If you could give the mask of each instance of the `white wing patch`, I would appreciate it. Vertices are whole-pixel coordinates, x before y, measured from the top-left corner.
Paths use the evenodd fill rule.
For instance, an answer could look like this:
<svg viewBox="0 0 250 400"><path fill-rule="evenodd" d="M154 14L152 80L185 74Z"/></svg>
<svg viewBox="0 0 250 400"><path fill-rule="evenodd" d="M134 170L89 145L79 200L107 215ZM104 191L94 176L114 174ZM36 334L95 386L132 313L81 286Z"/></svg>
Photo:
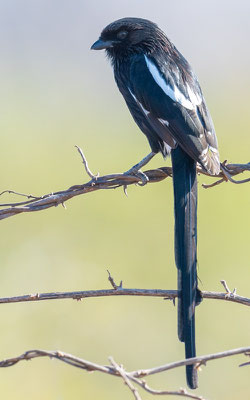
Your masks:
<svg viewBox="0 0 250 400"><path fill-rule="evenodd" d="M218 153L218 149L213 147L210 145L209 144L209 148L212 152L217 153Z"/></svg>
<svg viewBox="0 0 250 400"><path fill-rule="evenodd" d="M150 112L144 108L142 104L141 104L133 93L129 87L128 89L129 91L132 96L136 102L141 108L145 115L147 116Z"/></svg>
<svg viewBox="0 0 250 400"><path fill-rule="evenodd" d="M191 86L187 85L187 89L189 97L193 105L197 106L201 105L202 101L202 99L199 95L194 93L190 87Z"/></svg>
<svg viewBox="0 0 250 400"><path fill-rule="evenodd" d="M185 97L175 85L174 90L167 83L160 73L156 65L145 55L144 55L147 66L151 74L155 81L158 85L164 92L164 93L168 96L175 102L176 102L180 104L184 107L190 110L194 110L195 106L196 106L195 101L193 105L191 97L190 100ZM198 99L196 95L192 92L190 88L189 88L193 98L194 100L194 97L197 104L198 100Z"/></svg>
<svg viewBox="0 0 250 400"><path fill-rule="evenodd" d="M157 119L164 125L169 126L169 122L166 120L159 118Z"/></svg>
<svg viewBox="0 0 250 400"><path fill-rule="evenodd" d="M129 91L132 96L136 102L140 107L146 116L151 112L147 110L143 107L143 106L138 100L131 90L132 89L128 88ZM169 126L169 122L166 120L159 118L157 118L159 122L160 122L164 125Z"/></svg>

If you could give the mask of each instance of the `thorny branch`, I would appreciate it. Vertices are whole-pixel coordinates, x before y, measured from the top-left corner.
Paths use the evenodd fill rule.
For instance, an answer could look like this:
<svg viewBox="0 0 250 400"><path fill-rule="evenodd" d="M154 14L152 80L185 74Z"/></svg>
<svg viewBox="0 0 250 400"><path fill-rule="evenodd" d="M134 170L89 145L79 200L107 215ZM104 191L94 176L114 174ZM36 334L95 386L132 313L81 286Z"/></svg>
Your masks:
<svg viewBox="0 0 250 400"><path fill-rule="evenodd" d="M152 395L173 395L198 400L204 400L204 398L188 392L182 388L178 390L160 390L154 389L148 385L144 378L147 376L156 374L176 368L188 365L194 364L198 369L208 361L231 356L238 354L250 355L250 347L244 347L227 351L188 359L166 364L156 367L148 369L142 369L129 372L121 365L117 364L113 358L109 356L110 365L100 365L60 351L29 350L17 357L6 359L0 362L0 367L9 367L14 365L21 361L34 359L40 357L46 357L55 358L72 366L88 371L96 371L122 378L126 385L132 393L135 400L142 400L141 396L136 387L137 385ZM124 288L121 281L119 285L115 283L114 279L108 270L108 279L113 289L72 292L34 294L7 298L0 298L0 304L7 303L56 299L70 298L78 300L89 297L114 296L126 295L139 296L151 296L160 297L173 300L178 296L178 291L174 290L129 289ZM241 297L236 294L236 289L231 292L225 280L220 281L226 292L224 293L202 292L202 297L231 301L250 306L250 299ZM250 362L240 364L240 366L250 365Z"/></svg>
<svg viewBox="0 0 250 400"><path fill-rule="evenodd" d="M25 194L10 190L5 190L0 193L0 196L4 194L13 194L27 198L27 200L13 203L4 203L0 204L0 219L4 219L21 213L39 211L60 205L61 203L65 208L65 202L77 196L98 190L105 189L115 189L121 187L126 189L128 185L139 184L142 178L138 174L134 173L128 174L118 173L102 176L94 175L90 170L85 156L80 148L76 146L79 153L80 153L86 172L91 178L89 182L79 185L75 185L65 190L60 191L43 195L44 196L34 196L30 194ZM250 181L250 177L240 181L236 181L231 177L250 170L250 162L246 164L227 164L225 161L222 165L220 174L216 176L211 176L211 177L220 179L209 185L203 185L204 188L212 187L229 180L234 183L245 183ZM143 171L142 176L146 177L148 183L153 183L161 181L172 176L172 167L162 167L160 168L151 170ZM196 171L200 174L209 175L198 166Z"/></svg>
<svg viewBox="0 0 250 400"><path fill-rule="evenodd" d="M141 400L140 394L132 383L132 382L138 385L146 391L154 395L174 395L199 400L204 400L203 397L198 396L187 392L186 389L181 389L177 391L161 390L156 390L150 387L143 378L147 376L156 374L187 365L195 364L198 369L202 365L205 365L209 361L241 354L248 356L250 355L250 347L244 347L221 352L188 359L177 362L170 363L157 367L148 369L144 369L128 372L123 366L116 363L112 357L109 357L110 365L100 365L60 351L29 350L19 356L0 361L0 367L9 367L14 365L21 361L34 359L40 357L46 357L53 358L89 372L96 371L122 378L133 394L136 400Z"/></svg>
<svg viewBox="0 0 250 400"><path fill-rule="evenodd" d="M203 398L187 392L185 388L178 391L156 390L150 387L142 377L155 374L182 366L193 364L198 368L208 361L240 354L250 355L250 347L246 347L189 359L164 365L154 368L127 372L122 365L118 365L113 358L109 356L110 366L104 366L93 363L63 352L57 351L30 350L17 357L0 361L0 367L10 367L24 360L29 360L40 357L46 357L55 358L72 366L89 371L98 371L122 378L136 400L141 400L141 396L133 383L153 395L172 395L199 400L203 400ZM80 147L75 146L80 154L86 172L91 180L84 184L72 186L68 189L40 196L26 194L11 190L6 190L0 193L0 197L6 193L24 197L28 200L17 202L0 204L0 220L25 212L38 211L57 206L61 204L65 207L65 202L73 197L101 189L115 189L123 186L125 194L128 185L139 184L143 175L148 183L158 182L172 176L172 167L166 167L145 171L139 174L133 172L123 173L112 174L104 176L94 175L89 168L87 160ZM108 270L109 280L114 289L70 292L59 292L35 294L5 298L0 298L0 304L8 303L34 301L70 298L78 300L90 297L117 296L151 296L174 300L178 297L178 291L174 290L132 289L123 288L122 281L117 285ZM221 173L214 178L221 178L210 185L201 185L206 189L227 181L238 184L249 182L250 178L237 181L231 177L250 170L250 163L244 164L229 164L225 161L221 166ZM221 282L227 293L210 292L202 291L202 298L225 300L250 306L250 299L237 295L235 288L232 293L223 279ZM209 175L198 166L196 171L200 174ZM240 366L250 365L247 361Z"/></svg>
<svg viewBox="0 0 250 400"><path fill-rule="evenodd" d="M40 293L35 293L26 295L10 297L0 298L0 304L23 302L38 301L49 300L68 299L70 298L79 301L86 298L114 296L134 296L155 297L159 297L165 300L170 300L174 301L178 296L178 290L149 289L124 288L121 281L119 285L117 285L108 270L108 279L114 289L87 290L87 291L62 292ZM238 303L243 305L250 306L250 298L243 297L236 294L236 288L231 293L225 281L220 281L227 292L218 292L202 291L201 294L203 298L210 299L221 300Z"/></svg>

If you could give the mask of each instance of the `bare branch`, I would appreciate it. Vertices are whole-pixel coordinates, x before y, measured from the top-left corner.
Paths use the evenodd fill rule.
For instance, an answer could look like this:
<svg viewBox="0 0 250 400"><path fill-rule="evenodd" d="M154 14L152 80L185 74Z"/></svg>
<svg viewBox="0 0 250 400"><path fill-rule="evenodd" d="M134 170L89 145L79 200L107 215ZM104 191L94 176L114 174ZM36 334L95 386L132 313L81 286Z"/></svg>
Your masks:
<svg viewBox="0 0 250 400"><path fill-rule="evenodd" d="M138 296L155 297L159 297L171 299L174 297L178 297L178 292L175 290L146 289L127 289L118 287L115 289L87 290L88 291L61 292L39 293L19 296L0 298L0 304L36 301L65 299L70 299L78 300L95 297L120 296ZM225 300L225 294L221 294L224 296ZM250 299L249 304L250 306Z"/></svg>
<svg viewBox="0 0 250 400"><path fill-rule="evenodd" d="M0 193L0 197L1 196L4 194L9 193L7 194L12 194L25 197L29 199L31 198L32 199L40 199L43 197L37 197L30 194L26 194L17 192L12 190L6 190Z"/></svg>
<svg viewBox="0 0 250 400"><path fill-rule="evenodd" d="M142 180L145 184L145 180L149 183L153 183L161 181L172 176L172 167L163 167L156 169L144 171L140 174L131 172L131 174L123 173L118 173L102 176L95 176L90 170L85 156L80 148L76 146L80 154L87 173L91 178L91 180L84 184L71 186L70 188L41 196L32 196L34 195L20 193L12 190L6 190L0 193L0 196L7 193L14 194L18 196L27 197L27 200L19 202L5 203L0 204L0 220L19 214L44 210L53 207L60 205L65 206L65 202L77 196L98 190L105 189L115 189L121 187L125 189L125 194L128 185L139 184ZM211 177L217 178L220 177L221 179L209 185L203 185L204 188L212 187L229 179L232 180L231 176L237 175L245 171L250 171L250 163L246 164L226 164L224 161L223 166L223 170L219 175ZM203 169L197 166L197 173L209 176ZM250 179L246 179L238 182L233 180L236 183L244 183L249 181ZM144 181L142 178L144 175ZM225 170L227 171L225 175Z"/></svg>
<svg viewBox="0 0 250 400"><path fill-rule="evenodd" d="M88 174L91 179L96 179L99 175L99 173L96 175L93 174L89 168L87 160L83 153L82 149L79 146L75 145L75 146L77 149L82 159L82 161L84 165L86 173Z"/></svg>
<svg viewBox="0 0 250 400"><path fill-rule="evenodd" d="M109 357L109 360L115 371L121 376L124 381L124 382L129 388L132 392L136 400L141 400L141 398L138 391L137 390L133 385L128 377L127 378L126 372L123 367L118 365L113 358L114 357Z"/></svg>
<svg viewBox="0 0 250 400"><path fill-rule="evenodd" d="M23 302L38 301L50 300L67 299L81 300L82 299L96 297L119 296L133 296L156 297L173 300L178 297L178 290L149 289L124 288L121 281L119 286L115 284L114 280L109 273L109 279L114 289L89 290L85 291L63 292L37 293L19 296L0 298L0 304ZM236 303L248 306L250 306L250 299L245 297L240 296L233 292L233 293L226 291L226 293L203 291L201 294L203 298L208 299L222 300Z"/></svg>
<svg viewBox="0 0 250 400"><path fill-rule="evenodd" d="M232 178L232 173L230 173L229 167L224 163L222 164L221 165L221 169L224 174L226 178L226 180L228 180L233 183L236 184L240 184L245 183L250 181L250 178L249 178L242 180L237 181Z"/></svg>
<svg viewBox="0 0 250 400"><path fill-rule="evenodd" d="M132 377L131 380L136 383L140 386L146 391L153 395L168 395L173 396L171 395L189 398L197 400L205 400L203 397L195 395L188 392L187 391L185 388L181 388L179 391L159 390L154 389L150 387L144 379L140 379Z"/></svg>
<svg viewBox="0 0 250 400"><path fill-rule="evenodd" d="M97 371L114 376L122 378L133 394L136 400L142 400L137 390L131 382L134 382L146 391L154 395L172 395L199 400L204 400L202 397L188 393L185 388L178 391L160 390L156 390L149 387L145 380L140 378L147 376L160 373L172 369L192 364L196 364L197 366L204 365L209 361L241 354L249 356L250 347L243 347L245 348L240 348L193 358L167 364L154 368L148 369L144 369L128 372L124 369L124 367L117 364L111 356L109 359L111 366L100 365L60 351L30 350L18 356L0 361L0 367L9 367L14 365L21 361L35 359L33 358L44 357L54 358L75 367L88 371ZM249 363L245 363L247 366Z"/></svg>
<svg viewBox="0 0 250 400"><path fill-rule="evenodd" d="M168 370L177 368L183 366L195 364L198 369L201 365L205 365L209 361L229 357L240 354L243 354L249 357L250 347L242 347L244 348L239 348L207 355L191 358L163 365L155 368L141 370L133 371L130 373L132 376L140 378L143 377L160 373Z"/></svg>

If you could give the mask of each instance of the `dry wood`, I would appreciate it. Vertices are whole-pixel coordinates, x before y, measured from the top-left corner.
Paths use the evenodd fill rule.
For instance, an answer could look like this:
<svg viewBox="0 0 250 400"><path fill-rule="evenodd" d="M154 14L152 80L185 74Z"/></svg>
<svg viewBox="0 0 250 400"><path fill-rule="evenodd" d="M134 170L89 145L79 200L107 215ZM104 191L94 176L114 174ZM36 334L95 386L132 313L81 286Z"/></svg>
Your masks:
<svg viewBox="0 0 250 400"><path fill-rule="evenodd" d="M88 290L84 291L62 292L38 293L34 293L25 295L1 298L0 299L0 304L23 302L66 299L73 299L79 301L86 298L114 296L130 296L159 297L165 300L175 300L178 296L178 290L150 289L124 288L121 281L118 286L110 274L108 278L113 288L113 289ZM235 289L231 293L225 281L222 280L224 288L226 284L226 292L218 292L202 291L201 294L204 299L222 300L236 303L248 306L250 306L250 299L248 298L237 295Z"/></svg>
<svg viewBox="0 0 250 400"><path fill-rule="evenodd" d="M116 363L112 357L109 357L110 365L101 365L83 359L64 352L58 351L30 350L18 356L0 361L0 367L10 367L17 364L18 362L26 360L31 360L35 358L44 357L54 358L70 365L90 372L97 371L114 376L122 378L133 394L134 398L137 400L141 400L140 394L131 382L135 383L145 390L153 395L172 395L199 400L205 400L204 398L188 392L182 388L179 390L174 391L166 390L157 390L150 387L143 378L146 376L152 375L187 365L195 364L198 369L202 365L205 365L209 361L227 357L231 357L235 355L242 354L249 357L250 351L250 347L243 347L222 352L201 356L167 364L154 368L144 369L128 372L123 366ZM247 366L249 363L245 363Z"/></svg>
<svg viewBox="0 0 250 400"><path fill-rule="evenodd" d="M0 204L0 220L19 214L39 211L60 205L65 206L65 202L77 196L103 189L115 189L121 187L125 188L125 194L128 185L139 184L142 180L142 176L146 177L148 183L155 183L172 176L172 167L161 167L157 169L144 171L140 174L134 173L129 174L125 173L118 173L102 176L94 175L90 170L85 156L80 148L76 146L79 153L80 153L86 173L92 178L89 182L79 185L74 185L67 189L39 196L35 196L30 194L26 194L11 190L5 190L0 193L0 196L6 194L13 194L19 196L26 197L28 200L17 202ZM244 164L227 164L225 161L222 165L221 173L219 175L210 177L217 179L216 181L209 185L203 185L204 188L209 188L229 180L234 183L245 183L250 181L250 177L240 181L236 181L231 177L250 170L250 163ZM196 171L200 174L209 175L198 166Z"/></svg>

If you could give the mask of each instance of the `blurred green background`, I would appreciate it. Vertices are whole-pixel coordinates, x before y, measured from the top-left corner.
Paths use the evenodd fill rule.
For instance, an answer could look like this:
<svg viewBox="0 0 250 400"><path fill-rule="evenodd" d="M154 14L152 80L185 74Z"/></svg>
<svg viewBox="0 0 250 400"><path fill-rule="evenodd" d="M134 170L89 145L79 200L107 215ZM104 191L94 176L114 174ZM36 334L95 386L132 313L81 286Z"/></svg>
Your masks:
<svg viewBox="0 0 250 400"><path fill-rule="evenodd" d="M0 111L1 146L0 150L1 190L9 189L40 195L89 180L73 145L77 144L83 148L93 172L103 174L126 170L148 153L149 146L131 118L113 80L112 72L103 53L90 52L89 48L105 25L115 19L126 16L140 16L157 22L189 60L198 75L216 126L222 160L240 163L249 162L249 99L250 77L249 22L250 4L248 0L230 1L137 1L35 0L0 0ZM170 180L140 188L130 186L127 199L121 190L97 192L74 199L67 203L67 211L62 207L32 214L21 215L2 221L0 247L1 257L0 297L42 292L109 288L106 269L110 270L117 282L122 279L126 287L175 289L177 284L173 253L173 208L172 185ZM106 365L109 354L128 369L147 368L184 358L184 349L176 335L176 310L171 303L160 299L120 297L116 298L90 299L80 302L69 300L21 304L1 305L1 322L0 359L11 357L33 348L64 351ZM210 190L199 189L199 274L201 290L221 291L220 279L225 279L232 290L236 285L238 293L249 297L249 270L250 186L226 183ZM119 380L96 373L90 374L49 359L39 359L0 370L0 396L5 399L68 400L74 398L128 399L132 396ZM212 300L203 302L197 309L197 353L204 354L249 345L250 320L248 307ZM209 399L249 398L249 368L237 368L244 356L208 363L201 373L198 393ZM158 388L175 389L186 385L184 370L180 369L149 378L149 383ZM161 157L157 156L150 166L166 165ZM6 202L13 197L3 196L0 202ZM150 399L150 395L142 394L142 399ZM206 180L201 175L199 184Z"/></svg>

